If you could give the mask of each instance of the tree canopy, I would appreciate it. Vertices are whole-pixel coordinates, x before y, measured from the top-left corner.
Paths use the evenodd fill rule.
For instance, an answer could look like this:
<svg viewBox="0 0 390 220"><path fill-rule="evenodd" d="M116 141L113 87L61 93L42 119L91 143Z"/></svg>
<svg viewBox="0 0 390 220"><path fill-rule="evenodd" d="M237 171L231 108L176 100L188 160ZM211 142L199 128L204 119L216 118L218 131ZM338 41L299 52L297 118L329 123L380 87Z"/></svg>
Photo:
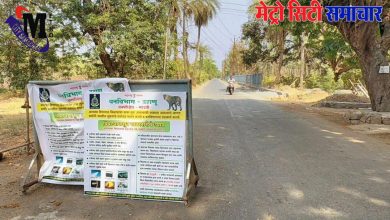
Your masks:
<svg viewBox="0 0 390 220"><path fill-rule="evenodd" d="M180 78L185 77L183 69L178 66L182 61L178 55L179 37L176 26L184 20L180 16L181 7L185 1L124 0L72 0L66 1L52 0L48 1L40 0L32 2L6 0L0 3L0 19L4 21L10 16L15 14L15 6L22 5L32 12L44 12L52 15L54 31L54 36L50 37L50 49L48 53L39 53L31 51L19 42L5 23L1 22L0 43L0 84L8 85L12 88L19 89L23 88L29 80L68 78L125 77L132 79L145 79L162 78L167 27L173 34L169 35L168 44L168 54L167 77L172 78ZM202 7L205 10L197 11L197 18L211 17L206 7ZM210 0L186 1L190 5L201 4L210 4ZM175 51L172 59L170 51ZM191 16L185 19L194 19ZM217 4L216 0L212 1Z"/></svg>

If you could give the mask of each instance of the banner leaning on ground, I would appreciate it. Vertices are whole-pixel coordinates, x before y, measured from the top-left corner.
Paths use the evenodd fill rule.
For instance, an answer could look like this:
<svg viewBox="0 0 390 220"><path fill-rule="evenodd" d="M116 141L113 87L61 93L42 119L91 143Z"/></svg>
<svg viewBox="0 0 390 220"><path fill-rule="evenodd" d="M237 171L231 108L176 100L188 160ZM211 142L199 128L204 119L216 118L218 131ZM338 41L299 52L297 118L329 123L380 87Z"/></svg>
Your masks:
<svg viewBox="0 0 390 220"><path fill-rule="evenodd" d="M155 200L182 201L185 193L186 147L186 101L187 94L183 92L168 92L100 93L84 93L85 110L84 115L85 121L85 153L84 190L86 195Z"/></svg>
<svg viewBox="0 0 390 220"><path fill-rule="evenodd" d="M130 89L127 79L117 78L111 78L109 79L101 79L90 81L83 81L65 84L43 86L32 84L28 85L29 98L31 102L33 119L40 146L44 157L44 163L39 172L39 180L43 182L49 183L71 185L83 185L84 153L84 120L83 115L84 109L83 94L86 92L93 92L97 93L108 92L128 92Z"/></svg>

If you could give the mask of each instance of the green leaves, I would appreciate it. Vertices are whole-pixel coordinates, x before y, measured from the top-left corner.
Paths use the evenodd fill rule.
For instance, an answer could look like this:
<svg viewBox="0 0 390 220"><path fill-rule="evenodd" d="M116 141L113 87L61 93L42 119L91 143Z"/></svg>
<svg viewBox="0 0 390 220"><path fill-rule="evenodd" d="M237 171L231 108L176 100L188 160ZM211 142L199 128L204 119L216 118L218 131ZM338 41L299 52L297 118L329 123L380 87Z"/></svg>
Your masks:
<svg viewBox="0 0 390 220"><path fill-rule="evenodd" d="M219 6L219 4L217 0L194 0L190 2L190 6L192 10L194 19L196 26L203 26L207 25L208 21L210 21L215 15Z"/></svg>
<svg viewBox="0 0 390 220"><path fill-rule="evenodd" d="M37 0L31 5L25 2L25 6L34 11L43 11L52 14L54 33L54 37L50 38L50 51L44 54L34 53L21 45L6 25L0 21L0 81L9 81L12 88L22 89L29 80L46 79L67 79L74 78L78 79L102 77L127 77L132 79L161 78L163 73L164 39L167 20L171 19L170 23L172 32L176 31L172 36L177 37L176 25L180 15L179 10L174 10L168 18L172 6L170 1L157 0L70 0L66 1L54 0ZM198 10L193 16L203 19L212 17L218 5L217 0L192 0L186 2L193 5L193 11L198 6L208 6ZM218 74L218 70L209 58L206 51L202 51L202 69L202 77ZM11 1L7 0L0 4L0 18L4 20L13 13L16 5L20 1ZM179 71L176 60L168 63L168 76L176 78L181 77L174 71ZM182 6L184 1L179 0L173 2L177 9ZM173 47L177 47L179 41L177 39L169 43ZM202 25L206 24L207 20L202 20Z"/></svg>
<svg viewBox="0 0 390 220"><path fill-rule="evenodd" d="M155 68L157 62L161 62L161 55L163 51L163 44L164 24L167 18L165 12L167 9L164 4L154 1L140 0L136 1L124 0L115 1L111 0L105 1L86 1L82 4L76 0L72 0L61 8L61 15L64 20L71 20L76 23L64 25L67 26L77 26L78 37L77 42L84 42L89 45L93 43L93 49L98 57L102 62L106 70L108 76L118 76L134 78L141 78L152 69L154 71L160 71ZM154 68L148 68L151 64Z"/></svg>

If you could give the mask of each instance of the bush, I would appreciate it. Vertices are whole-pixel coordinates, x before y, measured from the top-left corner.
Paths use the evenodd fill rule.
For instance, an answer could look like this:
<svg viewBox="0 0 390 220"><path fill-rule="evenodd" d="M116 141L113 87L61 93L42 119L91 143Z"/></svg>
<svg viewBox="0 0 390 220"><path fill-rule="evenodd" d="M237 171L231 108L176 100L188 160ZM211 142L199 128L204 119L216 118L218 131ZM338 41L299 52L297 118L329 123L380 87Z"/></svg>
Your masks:
<svg viewBox="0 0 390 220"><path fill-rule="evenodd" d="M351 89L352 84L348 81L351 80L353 82L358 82L359 80L363 83L364 83L363 78L362 71L359 69L353 69L355 70L351 70L345 73L341 76L341 81L343 81L345 86L345 89Z"/></svg>
<svg viewBox="0 0 390 220"><path fill-rule="evenodd" d="M265 74L263 78L263 86L266 87L273 87L275 85L276 77L274 75L266 74Z"/></svg>
<svg viewBox="0 0 390 220"><path fill-rule="evenodd" d="M332 92L335 90L344 88L344 84L342 80L340 80L337 82L334 81L334 74L332 73L328 73L324 76L322 76L318 73L314 73L305 78L305 84L306 88L311 88L309 89L316 88L320 88L328 92Z"/></svg>
<svg viewBox="0 0 390 220"><path fill-rule="evenodd" d="M282 75L281 78L281 84L286 85L288 85L295 84L292 86L296 87L297 85L298 83L299 85L299 78L298 78L291 74L292 75Z"/></svg>

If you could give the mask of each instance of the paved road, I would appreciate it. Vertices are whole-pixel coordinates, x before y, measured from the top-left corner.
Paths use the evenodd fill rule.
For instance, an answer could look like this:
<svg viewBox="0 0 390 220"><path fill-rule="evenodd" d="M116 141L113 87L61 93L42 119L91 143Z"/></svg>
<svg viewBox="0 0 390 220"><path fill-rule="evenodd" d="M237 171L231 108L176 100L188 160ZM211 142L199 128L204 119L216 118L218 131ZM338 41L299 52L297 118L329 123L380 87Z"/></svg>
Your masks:
<svg viewBox="0 0 390 220"><path fill-rule="evenodd" d="M224 86L221 81L213 80L197 93L194 106L195 118L195 132L196 153L202 178L200 194L207 194L207 200L212 206L206 203L198 204L205 208L205 216L212 216L213 218L252 219L271 217L278 219L324 219L328 218L349 219L390 219L390 147L370 138L355 134L339 126L323 120L284 111L268 102L256 100L256 94L240 93L240 91L232 96L227 95L223 92Z"/></svg>
<svg viewBox="0 0 390 220"><path fill-rule="evenodd" d="M181 204L97 198L91 198L83 196L79 187L71 187L44 185L39 187L27 196L18 195L11 197L10 202L20 203L20 207L13 209L0 209L0 216L21 218L46 217L73 219L192 219L390 219L390 146L369 137L354 133L340 126L313 116L286 111L269 102L259 100L259 93L249 93L238 90L232 97L224 92L225 85L220 80L213 80L195 92L194 108L195 156L201 179L190 207L186 208ZM14 195L16 189L12 189L8 196Z"/></svg>

